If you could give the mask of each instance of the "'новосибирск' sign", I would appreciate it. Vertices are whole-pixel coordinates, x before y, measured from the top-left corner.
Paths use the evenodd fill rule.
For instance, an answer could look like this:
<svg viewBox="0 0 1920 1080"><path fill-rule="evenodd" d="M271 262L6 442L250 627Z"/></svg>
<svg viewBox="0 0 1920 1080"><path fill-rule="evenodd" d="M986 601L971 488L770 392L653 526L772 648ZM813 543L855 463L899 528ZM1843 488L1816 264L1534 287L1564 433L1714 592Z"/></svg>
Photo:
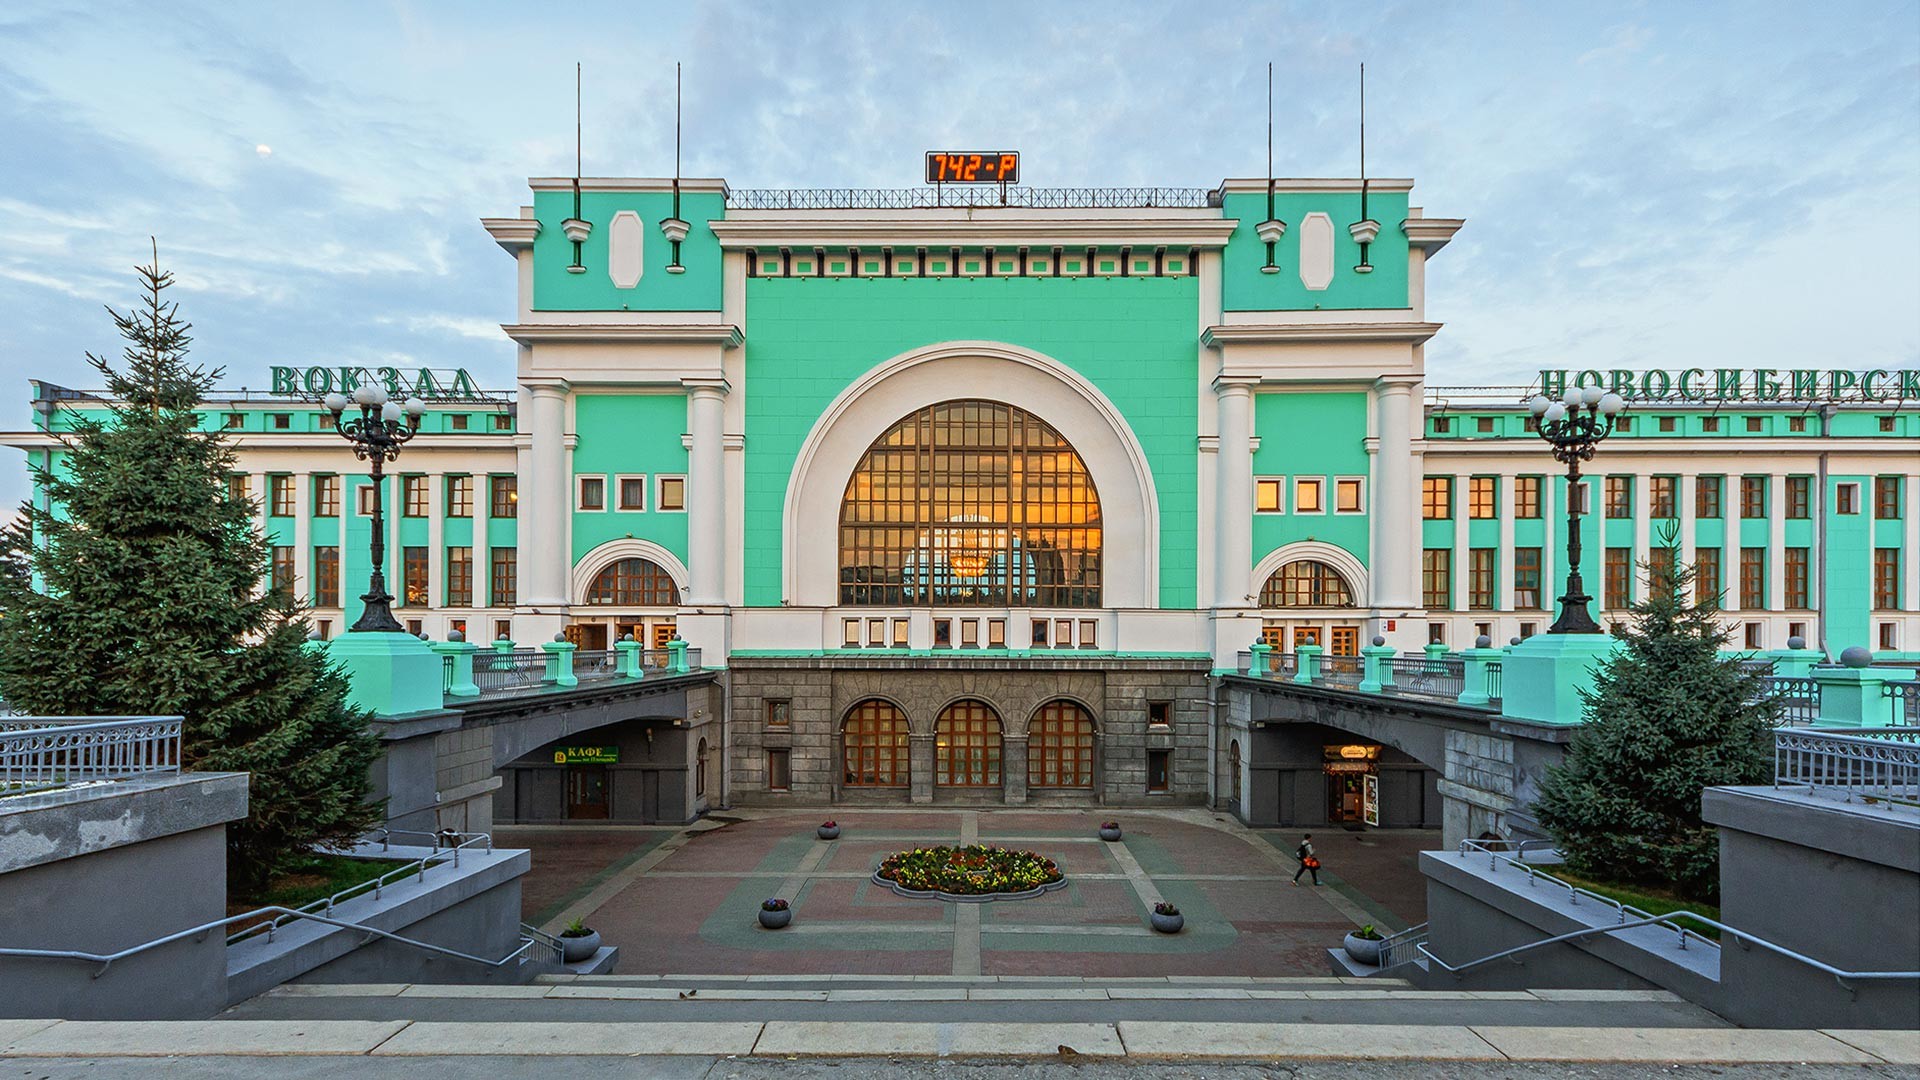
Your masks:
<svg viewBox="0 0 1920 1080"><path fill-rule="evenodd" d="M1541 370L1540 392L1557 400L1568 389L1596 386L1632 400L1799 402L1920 400L1920 369L1889 370L1751 369L1713 369L1692 368L1680 370Z"/></svg>
<svg viewBox="0 0 1920 1080"><path fill-rule="evenodd" d="M468 372L463 369L399 369L391 367L335 367L317 366L304 368L272 366L271 371L271 392L275 394L321 396L335 392L350 394L360 385L377 384L396 397L418 397L424 400L471 399L482 397Z"/></svg>

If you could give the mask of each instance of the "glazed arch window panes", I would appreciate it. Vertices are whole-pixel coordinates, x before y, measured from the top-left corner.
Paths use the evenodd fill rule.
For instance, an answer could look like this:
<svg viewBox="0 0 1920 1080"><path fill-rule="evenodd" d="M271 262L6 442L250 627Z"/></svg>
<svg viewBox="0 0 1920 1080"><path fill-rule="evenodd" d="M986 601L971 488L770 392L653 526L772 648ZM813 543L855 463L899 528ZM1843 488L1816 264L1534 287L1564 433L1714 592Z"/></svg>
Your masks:
<svg viewBox="0 0 1920 1080"><path fill-rule="evenodd" d="M1314 560L1297 560L1285 565L1271 575L1263 586L1259 603L1262 608L1306 607L1353 607L1354 603L1352 592L1344 578L1328 564Z"/></svg>
<svg viewBox="0 0 1920 1080"><path fill-rule="evenodd" d="M635 557L618 560L601 570L587 590L588 604L630 607L678 607L680 599L676 585L667 571L651 560Z"/></svg>
<svg viewBox="0 0 1920 1080"><path fill-rule="evenodd" d="M844 604L968 606L1100 607L1103 527L1098 493L1081 457L1048 423L1018 407L984 400L956 400L925 407L901 420L871 445L848 479L839 517L840 597Z"/></svg>
<svg viewBox="0 0 1920 1080"><path fill-rule="evenodd" d="M1094 723L1084 708L1072 702L1056 701L1042 706L1030 721L1028 744L1028 783L1030 788L1090 788L1093 784Z"/></svg>
<svg viewBox="0 0 1920 1080"><path fill-rule="evenodd" d="M856 705L848 714L843 726L843 784L852 787L905 787L909 782L909 741L907 717L887 701L869 700Z"/></svg>
<svg viewBox="0 0 1920 1080"><path fill-rule="evenodd" d="M936 718L935 751L935 783L940 786L995 787L1001 785L1002 730L1000 718L992 708L979 701L965 700L949 705Z"/></svg>

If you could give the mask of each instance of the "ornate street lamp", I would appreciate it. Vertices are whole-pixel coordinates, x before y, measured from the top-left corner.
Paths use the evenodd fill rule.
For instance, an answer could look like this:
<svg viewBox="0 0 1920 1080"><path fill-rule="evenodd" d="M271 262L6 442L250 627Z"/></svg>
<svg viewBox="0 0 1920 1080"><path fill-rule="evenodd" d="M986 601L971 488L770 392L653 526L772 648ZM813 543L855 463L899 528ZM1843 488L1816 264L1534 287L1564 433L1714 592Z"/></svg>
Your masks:
<svg viewBox="0 0 1920 1080"><path fill-rule="evenodd" d="M336 392L327 395L323 403L334 415L337 432L351 443L358 458L369 461L373 490L370 591L361 597L365 606L361 617L349 628L350 632L404 632L390 610L393 597L387 592L383 569L385 548L384 523L381 486L386 462L397 460L402 445L416 435L426 406L419 398L409 398L404 405L391 401L385 389L370 383L355 388L350 403L360 406L359 418L343 420L341 415L350 405L348 397Z"/></svg>
<svg viewBox="0 0 1920 1080"><path fill-rule="evenodd" d="M1579 487L1581 462L1591 460L1599 443L1614 431L1615 417L1627 406L1622 396L1591 387L1567 389L1561 401L1553 402L1541 394L1530 398L1529 409L1538 422L1538 434L1551 445L1554 458L1568 467L1568 572L1566 592L1560 599L1562 611L1547 633L1554 634L1597 634L1603 631L1588 611L1592 598L1585 593L1580 567L1581 549Z"/></svg>

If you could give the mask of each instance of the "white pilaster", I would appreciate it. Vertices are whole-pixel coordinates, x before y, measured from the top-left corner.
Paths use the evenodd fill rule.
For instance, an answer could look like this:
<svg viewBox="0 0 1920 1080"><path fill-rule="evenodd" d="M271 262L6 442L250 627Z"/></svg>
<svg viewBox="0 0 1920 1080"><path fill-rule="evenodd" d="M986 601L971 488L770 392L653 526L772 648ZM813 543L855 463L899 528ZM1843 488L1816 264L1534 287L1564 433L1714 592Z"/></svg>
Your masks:
<svg viewBox="0 0 1920 1080"><path fill-rule="evenodd" d="M1518 478L1513 474L1501 474L1497 480L1499 487L1498 493L1499 537L1497 554L1496 609L1502 611L1516 611L1513 588L1515 553L1515 486ZM1496 632L1495 645L1501 644L1504 639ZM1546 591L1544 581L1542 591Z"/></svg>
<svg viewBox="0 0 1920 1080"><path fill-rule="evenodd" d="M1455 595L1454 610L1471 613L1475 611L1472 604L1472 551L1469 533L1470 474L1456 474L1451 479L1451 503L1454 558L1464 571L1454 577Z"/></svg>
<svg viewBox="0 0 1920 1080"><path fill-rule="evenodd" d="M1689 472L1681 475L1677 486L1675 512L1681 531L1681 561L1689 565L1695 564L1697 559L1697 522L1693 512L1697 478ZM1726 573L1725 562L1723 553L1721 572L1723 583Z"/></svg>
<svg viewBox="0 0 1920 1080"><path fill-rule="evenodd" d="M1784 507L1785 493L1785 475L1775 474L1764 478L1766 490L1764 507L1768 524L1767 533L1769 545L1767 599L1771 610L1786 612L1785 567ZM1785 647L1784 637L1780 644Z"/></svg>
<svg viewBox="0 0 1920 1080"><path fill-rule="evenodd" d="M311 532L313 501L311 473L301 472L293 474L291 481L294 486L294 530L291 542L294 547L294 574L293 595L303 601L310 601L312 597L312 543Z"/></svg>
<svg viewBox="0 0 1920 1080"><path fill-rule="evenodd" d="M493 607L490 550L488 544L488 524L490 519L492 490L491 475L483 469L473 475L472 523L473 583L473 606L476 610ZM477 618L469 621L468 640L484 645L491 640L491 625L481 625L481 620Z"/></svg>
<svg viewBox="0 0 1920 1080"><path fill-rule="evenodd" d="M1422 607L1418 553L1421 549L1420 469L1411 447L1422 419L1415 395L1416 379L1381 379L1375 383L1374 395L1377 418L1378 451L1374 459L1371 524L1371 604L1378 609L1413 610ZM1457 570L1465 565L1464 549L1454 555ZM1457 505L1464 492L1455 490ZM1464 512L1456 505L1456 514Z"/></svg>
<svg viewBox="0 0 1920 1080"><path fill-rule="evenodd" d="M445 607L448 587L450 583L445 541L446 477L444 473L430 471L422 478L427 490L429 567L427 608L438 610ZM437 628L427 627L429 634L433 634Z"/></svg>
<svg viewBox="0 0 1920 1080"><path fill-rule="evenodd" d="M1650 590L1650 580L1643 580L1640 564L1651 560L1654 539L1652 531L1650 474L1638 473L1631 476L1634 517L1633 521L1634 533L1632 562L1634 579L1631 589L1632 598L1637 602L1646 598ZM1602 535L1596 540L1604 551L1604 533L1606 516L1606 494L1603 485L1596 502L1594 518L1601 524L1595 532Z"/></svg>
<svg viewBox="0 0 1920 1080"><path fill-rule="evenodd" d="M726 573L726 492L724 460L724 412L728 387L724 380L682 380L688 392L691 441L688 477L688 554L690 585L688 602L695 606L719 606L725 603Z"/></svg>
<svg viewBox="0 0 1920 1080"><path fill-rule="evenodd" d="M1214 607L1219 608L1244 608L1252 605L1247 597L1248 577L1253 567L1251 530L1253 495L1251 447L1252 387L1258 383L1257 377L1222 375L1214 380L1220 433L1216 465Z"/></svg>
<svg viewBox="0 0 1920 1080"><path fill-rule="evenodd" d="M1903 516L1904 526L1903 569L1904 573L1904 610L1909 613L1920 612L1920 474L1905 478L1900 509ZM1920 649L1920 644L1910 637L1902 640L1904 648L1910 652Z"/></svg>
<svg viewBox="0 0 1920 1080"><path fill-rule="evenodd" d="M569 562L568 527L573 505L566 444L567 384L558 382L522 384L523 401L531 410L529 470L522 473L518 521L520 606L532 609L522 625L515 625L516 637L535 642L545 641L559 629L567 596Z"/></svg>

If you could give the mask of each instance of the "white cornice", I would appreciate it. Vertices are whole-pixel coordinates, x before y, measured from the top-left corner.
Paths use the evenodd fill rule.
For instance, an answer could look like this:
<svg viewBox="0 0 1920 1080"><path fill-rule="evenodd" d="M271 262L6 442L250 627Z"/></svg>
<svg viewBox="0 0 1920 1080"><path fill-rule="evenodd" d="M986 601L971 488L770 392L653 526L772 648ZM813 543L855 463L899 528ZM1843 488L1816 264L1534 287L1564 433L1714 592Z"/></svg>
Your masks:
<svg viewBox="0 0 1920 1080"><path fill-rule="evenodd" d="M540 226L537 220L516 217L512 218L481 218L481 224L501 247L509 253L516 253L531 247L540 230Z"/></svg>
<svg viewBox="0 0 1920 1080"><path fill-rule="evenodd" d="M523 345L562 343L598 343L717 345L727 349L737 348L743 341L743 334L737 326L719 323L699 324L626 324L579 323L575 324L504 324L501 329L514 341Z"/></svg>
<svg viewBox="0 0 1920 1080"><path fill-rule="evenodd" d="M578 182L583 192L671 192L676 184L672 178L629 178L581 177ZM679 189L683 192L724 193L728 186L722 178L680 178ZM535 177L528 180L529 187L535 191L572 191L575 180L571 177Z"/></svg>
<svg viewBox="0 0 1920 1080"><path fill-rule="evenodd" d="M856 247L864 249L929 247L997 248L1110 247L1156 248L1223 247L1239 223L1234 219L1185 217L1167 218L1001 217L998 211L967 219L848 219L822 214L802 216L714 221L709 224L724 248L765 248Z"/></svg>
<svg viewBox="0 0 1920 1080"><path fill-rule="evenodd" d="M1444 324L1424 322L1394 322L1388 323L1231 324L1210 326L1202 333L1202 344L1208 347L1250 344L1347 343L1361 342L1421 344L1431 339Z"/></svg>
<svg viewBox="0 0 1920 1080"><path fill-rule="evenodd" d="M1362 182L1360 178L1276 178L1272 181L1276 193L1311 192L1360 192ZM1223 181L1219 189L1229 193L1266 193L1269 181L1264 178L1231 178ZM1365 184L1370 191L1394 192L1410 191L1415 184L1411 178L1369 178Z"/></svg>
<svg viewBox="0 0 1920 1080"><path fill-rule="evenodd" d="M1401 226L1411 246L1421 248L1430 256L1443 248L1464 225L1464 219L1426 218L1410 218L1402 222Z"/></svg>

